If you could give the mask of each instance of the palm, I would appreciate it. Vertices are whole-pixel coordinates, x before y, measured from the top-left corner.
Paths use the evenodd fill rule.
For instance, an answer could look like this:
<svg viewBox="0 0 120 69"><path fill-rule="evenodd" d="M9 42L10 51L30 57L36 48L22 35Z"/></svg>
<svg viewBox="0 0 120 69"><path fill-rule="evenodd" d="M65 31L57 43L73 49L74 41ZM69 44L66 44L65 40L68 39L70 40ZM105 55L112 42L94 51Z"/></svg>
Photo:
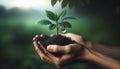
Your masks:
<svg viewBox="0 0 120 69"><path fill-rule="evenodd" d="M73 40L80 44L84 44L85 41L84 40L82 36L76 34L70 33L66 33L68 34L64 34L62 35L70 38L72 39L70 40Z"/></svg>

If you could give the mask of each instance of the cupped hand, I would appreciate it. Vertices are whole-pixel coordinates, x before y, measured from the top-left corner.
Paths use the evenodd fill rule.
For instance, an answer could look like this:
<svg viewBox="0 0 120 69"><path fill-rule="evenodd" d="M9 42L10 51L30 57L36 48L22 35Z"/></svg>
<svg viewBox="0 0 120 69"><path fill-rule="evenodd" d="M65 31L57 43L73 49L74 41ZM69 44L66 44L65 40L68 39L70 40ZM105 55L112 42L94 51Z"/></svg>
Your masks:
<svg viewBox="0 0 120 69"><path fill-rule="evenodd" d="M89 53L90 54L89 50L84 46L85 44L81 36L70 33L66 34L60 34L67 37L69 37L73 40L77 42L76 43L67 45L66 46L52 45L47 46L47 51L40 42L38 42L39 37L40 38L44 38L46 36L42 35L38 35L33 38L33 43L35 47L35 49L39 55L42 61L46 62L50 64L52 64L59 68L60 67L67 65L69 65L76 62L77 61L86 60L90 57ZM63 53L63 55L59 57L57 57L50 53L57 53L55 54L59 53Z"/></svg>
<svg viewBox="0 0 120 69"><path fill-rule="evenodd" d="M91 42L87 41L85 38L80 35L72 33L69 33L65 34L60 34L60 35L70 38L70 39L75 41L77 43L81 45L82 45L87 48L91 48L92 44L91 46Z"/></svg>

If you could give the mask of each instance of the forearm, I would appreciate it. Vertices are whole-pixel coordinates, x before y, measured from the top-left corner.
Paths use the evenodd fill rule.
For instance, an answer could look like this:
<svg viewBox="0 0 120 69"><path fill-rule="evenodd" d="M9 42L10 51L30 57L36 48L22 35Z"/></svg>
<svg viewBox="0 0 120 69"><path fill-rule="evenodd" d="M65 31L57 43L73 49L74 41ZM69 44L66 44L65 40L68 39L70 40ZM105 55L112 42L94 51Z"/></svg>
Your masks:
<svg viewBox="0 0 120 69"><path fill-rule="evenodd" d="M120 69L120 62L118 62L118 61L106 56L101 54L94 51L91 51L95 54L91 54L89 59L87 60L103 68L104 69Z"/></svg>
<svg viewBox="0 0 120 69"><path fill-rule="evenodd" d="M118 46L109 46L96 44L93 43L91 49L95 51L105 55L108 56L109 56L116 59L120 59L120 53L119 55L120 51L120 47Z"/></svg>

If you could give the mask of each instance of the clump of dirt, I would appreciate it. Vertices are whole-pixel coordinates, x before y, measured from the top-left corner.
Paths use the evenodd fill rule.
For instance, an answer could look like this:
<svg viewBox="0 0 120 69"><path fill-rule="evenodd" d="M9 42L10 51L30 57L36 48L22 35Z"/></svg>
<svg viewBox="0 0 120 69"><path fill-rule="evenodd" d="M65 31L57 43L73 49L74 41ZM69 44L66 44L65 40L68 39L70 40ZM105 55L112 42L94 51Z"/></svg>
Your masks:
<svg viewBox="0 0 120 69"><path fill-rule="evenodd" d="M52 44L53 45L58 45L63 46L73 43L74 43L76 42L67 37L60 35L55 35L51 37L50 36L46 36L44 37L39 39L38 42L39 40L41 44L46 48L47 46ZM53 55L60 56L62 53L57 54L59 53Z"/></svg>

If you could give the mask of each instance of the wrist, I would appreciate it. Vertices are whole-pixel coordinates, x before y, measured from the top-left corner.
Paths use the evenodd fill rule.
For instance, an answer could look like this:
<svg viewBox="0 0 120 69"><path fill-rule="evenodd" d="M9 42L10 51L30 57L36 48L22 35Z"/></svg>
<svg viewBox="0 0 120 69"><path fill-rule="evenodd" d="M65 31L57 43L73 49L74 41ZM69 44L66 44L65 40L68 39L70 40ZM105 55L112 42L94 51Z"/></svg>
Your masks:
<svg viewBox="0 0 120 69"><path fill-rule="evenodd" d="M91 53L89 49L85 48L84 48L83 52L81 52L83 53L78 56L78 60L91 61L93 60L94 54L92 52Z"/></svg>
<svg viewBox="0 0 120 69"><path fill-rule="evenodd" d="M112 58L109 57L97 52L92 50L93 54L91 54L90 58L86 61L92 62L92 63L97 65L105 69L119 69L120 67L120 63ZM115 65L113 65L114 62Z"/></svg>

